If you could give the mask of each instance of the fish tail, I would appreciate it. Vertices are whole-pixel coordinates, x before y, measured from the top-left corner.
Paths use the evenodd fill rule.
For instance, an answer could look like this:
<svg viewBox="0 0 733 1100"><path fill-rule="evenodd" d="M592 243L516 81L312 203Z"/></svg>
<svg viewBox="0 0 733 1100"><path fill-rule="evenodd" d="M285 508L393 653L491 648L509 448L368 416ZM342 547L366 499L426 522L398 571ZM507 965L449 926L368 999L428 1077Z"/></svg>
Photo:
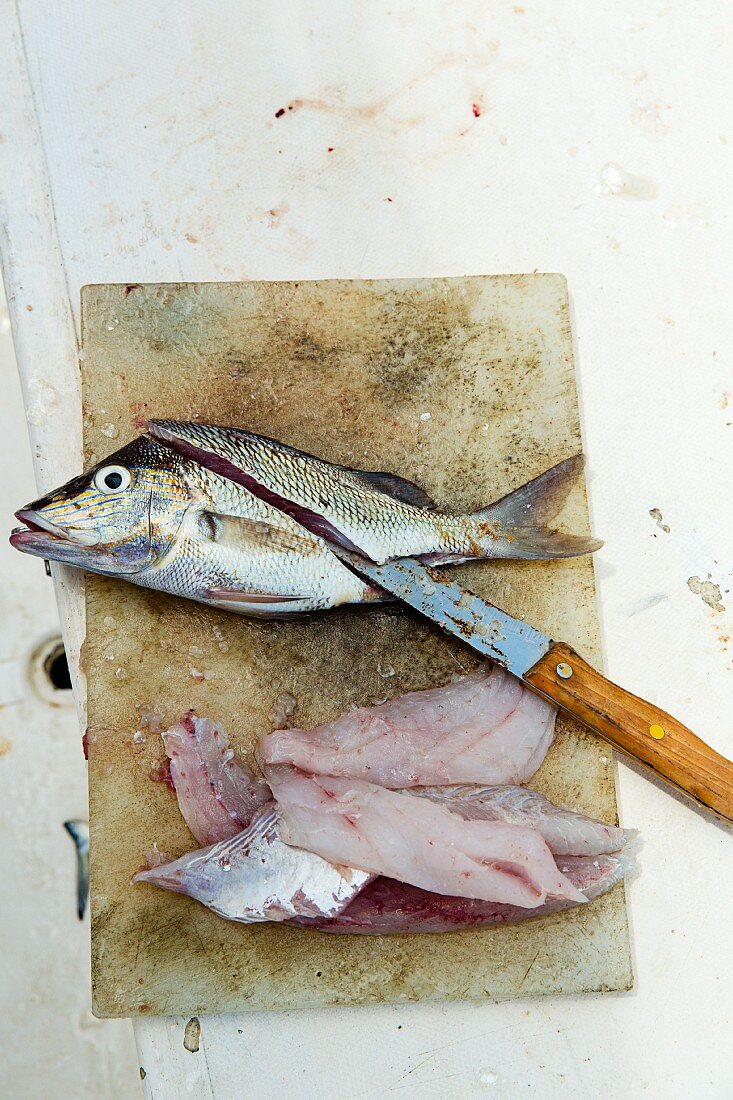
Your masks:
<svg viewBox="0 0 733 1100"><path fill-rule="evenodd" d="M578 454L561 462L490 506L471 515L478 529L479 541L490 556L523 560L565 558L591 553L602 546L602 541L588 536L581 536L559 531L550 526L564 504L584 465L584 457Z"/></svg>

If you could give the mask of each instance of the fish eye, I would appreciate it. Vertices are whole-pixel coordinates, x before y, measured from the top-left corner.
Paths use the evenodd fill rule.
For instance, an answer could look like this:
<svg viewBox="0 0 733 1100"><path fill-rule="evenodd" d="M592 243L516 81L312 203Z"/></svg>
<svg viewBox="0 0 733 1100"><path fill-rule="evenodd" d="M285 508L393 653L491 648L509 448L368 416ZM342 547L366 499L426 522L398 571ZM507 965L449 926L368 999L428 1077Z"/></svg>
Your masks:
<svg viewBox="0 0 733 1100"><path fill-rule="evenodd" d="M128 469L122 466L114 465L110 465L101 468L95 473L93 481L94 485L99 492L106 494L125 490L130 486L132 478L131 473Z"/></svg>

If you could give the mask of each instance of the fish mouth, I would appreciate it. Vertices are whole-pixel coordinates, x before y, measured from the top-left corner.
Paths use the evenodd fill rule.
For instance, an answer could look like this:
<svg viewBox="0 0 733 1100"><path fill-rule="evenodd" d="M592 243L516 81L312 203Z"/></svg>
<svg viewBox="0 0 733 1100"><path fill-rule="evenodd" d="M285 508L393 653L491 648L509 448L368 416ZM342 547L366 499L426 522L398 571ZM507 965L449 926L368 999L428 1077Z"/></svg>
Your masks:
<svg viewBox="0 0 733 1100"><path fill-rule="evenodd" d="M14 514L23 526L14 529L10 536L10 544L17 549L29 553L54 558L53 550L77 550L98 545L101 540L99 531L92 529L84 529L73 527L61 527L50 520L39 511L32 509L20 509Z"/></svg>

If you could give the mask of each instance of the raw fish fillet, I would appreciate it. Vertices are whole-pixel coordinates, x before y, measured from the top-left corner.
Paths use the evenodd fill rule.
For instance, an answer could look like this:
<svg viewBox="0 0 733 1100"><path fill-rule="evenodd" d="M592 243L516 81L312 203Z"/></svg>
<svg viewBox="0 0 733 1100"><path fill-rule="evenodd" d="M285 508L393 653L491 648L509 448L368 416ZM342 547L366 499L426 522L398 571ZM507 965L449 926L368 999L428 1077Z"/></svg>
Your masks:
<svg viewBox="0 0 733 1100"><path fill-rule="evenodd" d="M556 709L499 666L485 666L440 688L410 693L383 704L347 712L335 720L309 730L291 729L275 731L261 739L260 753L263 764L291 764L305 772L363 779L384 787L394 788L455 783L514 784L526 782L541 764L553 740Z"/></svg>
<svg viewBox="0 0 733 1100"><path fill-rule="evenodd" d="M372 877L369 873L334 866L316 855L287 845L281 841L278 814L273 804L260 811L248 827L234 836L165 864L142 870L133 877L133 883L147 883L192 897L226 919L247 923L284 920L295 917L330 918L339 914Z"/></svg>
<svg viewBox="0 0 733 1100"><path fill-rule="evenodd" d="M440 805L407 793L392 791L361 780L322 776L308 776L284 765L267 768L266 775L280 810L282 838L284 842L313 851L335 864L351 866L399 880L438 893L536 908L549 896L584 902L586 897L559 870L543 838L534 830L497 821L468 821Z"/></svg>
<svg viewBox="0 0 733 1100"><path fill-rule="evenodd" d="M533 909L512 905L430 893L416 887L385 878L377 878L364 889L339 916L329 921L297 919L289 923L315 928L321 932L383 935L399 933L438 933L456 931L493 924L511 923L560 912L574 907L575 903L567 899L547 898L543 904ZM621 856L603 855L596 857L569 857L560 864L568 880L590 900L607 892L634 871L634 860L625 853Z"/></svg>
<svg viewBox="0 0 733 1100"><path fill-rule="evenodd" d="M210 836L210 846L172 861L156 850L150 867L132 880L189 895L226 919L247 923L275 921L336 933L385 934L396 932L441 932L544 915L571 907L577 902L549 897L536 908L432 893L407 884L334 865L312 853L283 843L275 803L260 807L271 795L269 786L236 763L222 727L190 714L163 734L171 760L171 772L183 816L196 836ZM576 846L594 836L599 844L606 839L605 830L622 842L630 835L552 806L543 796L516 788L459 787L417 789L404 796L414 801L415 794L448 804L463 815L481 819L534 817L554 845ZM610 890L633 865L626 852L622 857L568 858L561 860L560 870L588 899ZM249 826L232 836L237 820L244 821L257 814Z"/></svg>
<svg viewBox="0 0 733 1100"><path fill-rule="evenodd" d="M425 787L413 789L412 793L429 799L444 806L468 820L502 821L535 829L544 839L555 856L592 856L621 850L635 834L616 826L608 825L566 808L555 805L538 792L523 787L511 786L482 787L467 785L449 787Z"/></svg>
<svg viewBox="0 0 733 1100"><path fill-rule="evenodd" d="M220 724L198 717L191 711L183 719L162 734L167 754L170 759L170 770L180 810L189 828L200 845L205 846L233 836L249 825L255 813L272 799L270 789L264 780L255 778L249 770L235 759L226 734Z"/></svg>

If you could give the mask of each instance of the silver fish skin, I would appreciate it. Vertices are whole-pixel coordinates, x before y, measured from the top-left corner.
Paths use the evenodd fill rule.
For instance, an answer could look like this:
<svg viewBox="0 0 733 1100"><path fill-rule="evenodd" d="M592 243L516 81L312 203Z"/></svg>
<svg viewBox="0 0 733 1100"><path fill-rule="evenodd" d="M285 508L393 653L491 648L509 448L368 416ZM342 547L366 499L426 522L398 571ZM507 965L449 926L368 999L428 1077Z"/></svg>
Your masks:
<svg viewBox="0 0 733 1100"><path fill-rule="evenodd" d="M602 544L596 539L562 533L547 526L558 513L583 464L582 455L567 459L492 505L471 514L440 513L422 488L392 474L357 470L329 462L272 439L239 428L166 420L151 420L147 428L153 436L187 456L236 481L287 513L313 532L379 563L402 556L420 557L436 564L482 558L548 559L590 553Z"/></svg>
<svg viewBox="0 0 733 1100"><path fill-rule="evenodd" d="M271 803L260 811L246 829L232 837L186 855L172 862L140 871L133 878L133 883L146 883L191 897L226 919L248 924L269 921L281 922L295 918L311 918L330 919L338 915L373 877L368 873L334 865L314 854L285 844L280 837L280 823L276 806Z"/></svg>
<svg viewBox="0 0 733 1100"><path fill-rule="evenodd" d="M242 486L182 456L149 436L141 436L67 484L15 513L25 526L11 534L10 543L23 552L255 617L277 617L381 598L380 593L357 577L339 561L322 539Z"/></svg>

